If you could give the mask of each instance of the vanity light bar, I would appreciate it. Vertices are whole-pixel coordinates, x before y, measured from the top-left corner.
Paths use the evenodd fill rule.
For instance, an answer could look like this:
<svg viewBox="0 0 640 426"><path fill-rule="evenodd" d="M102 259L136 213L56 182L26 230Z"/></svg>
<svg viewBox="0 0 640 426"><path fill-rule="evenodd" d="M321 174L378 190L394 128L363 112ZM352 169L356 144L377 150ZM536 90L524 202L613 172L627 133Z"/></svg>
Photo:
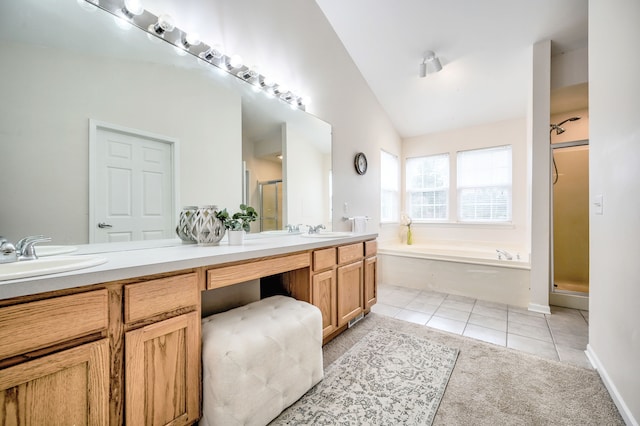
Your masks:
<svg viewBox="0 0 640 426"><path fill-rule="evenodd" d="M171 17L167 15L156 16L139 5L139 1L131 0L82 0L96 6L126 21L153 36L172 44L181 50L207 62L242 80L255 87L263 89L266 93L274 96L293 107L304 111L307 103L305 98L299 96L288 90L282 85L276 84L267 77L244 65L238 57L225 55L219 48L205 44L199 40L195 42L191 40L191 35L175 26Z"/></svg>

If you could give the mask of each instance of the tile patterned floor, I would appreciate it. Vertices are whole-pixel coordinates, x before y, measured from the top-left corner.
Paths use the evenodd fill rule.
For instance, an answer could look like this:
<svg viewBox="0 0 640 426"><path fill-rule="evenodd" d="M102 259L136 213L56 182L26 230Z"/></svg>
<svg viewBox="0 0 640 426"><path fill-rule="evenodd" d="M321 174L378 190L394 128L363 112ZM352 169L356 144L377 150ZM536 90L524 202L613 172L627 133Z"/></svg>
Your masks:
<svg viewBox="0 0 640 426"><path fill-rule="evenodd" d="M584 352L588 341L588 311L584 311L552 306L550 315L532 312L522 308L465 297L396 286L380 285L378 291L378 303L372 308L373 312L468 337L530 353L543 357L592 369Z"/></svg>

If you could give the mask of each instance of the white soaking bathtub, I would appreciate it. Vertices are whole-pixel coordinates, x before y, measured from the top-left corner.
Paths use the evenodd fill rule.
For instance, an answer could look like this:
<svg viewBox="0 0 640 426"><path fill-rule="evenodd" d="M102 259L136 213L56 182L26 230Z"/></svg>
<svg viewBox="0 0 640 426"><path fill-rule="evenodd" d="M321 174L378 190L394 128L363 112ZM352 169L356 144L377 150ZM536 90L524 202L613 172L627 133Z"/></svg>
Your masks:
<svg viewBox="0 0 640 426"><path fill-rule="evenodd" d="M529 303L530 269L529 256L520 252L520 259L516 258L517 250L505 249L513 256L513 260L499 259L496 250L505 248L466 244L457 246L451 245L431 245L419 244L413 245L380 243L378 250L379 268L379 283L441 292L523 307L527 307Z"/></svg>

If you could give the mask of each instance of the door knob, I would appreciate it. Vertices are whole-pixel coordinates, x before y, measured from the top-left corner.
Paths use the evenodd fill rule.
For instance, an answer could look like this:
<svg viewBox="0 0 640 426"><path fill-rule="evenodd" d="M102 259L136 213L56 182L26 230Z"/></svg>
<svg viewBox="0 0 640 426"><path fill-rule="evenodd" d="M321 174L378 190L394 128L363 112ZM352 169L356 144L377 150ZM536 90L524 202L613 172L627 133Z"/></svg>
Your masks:
<svg viewBox="0 0 640 426"><path fill-rule="evenodd" d="M112 225L106 223L100 222L97 226L102 229L108 228L112 228Z"/></svg>

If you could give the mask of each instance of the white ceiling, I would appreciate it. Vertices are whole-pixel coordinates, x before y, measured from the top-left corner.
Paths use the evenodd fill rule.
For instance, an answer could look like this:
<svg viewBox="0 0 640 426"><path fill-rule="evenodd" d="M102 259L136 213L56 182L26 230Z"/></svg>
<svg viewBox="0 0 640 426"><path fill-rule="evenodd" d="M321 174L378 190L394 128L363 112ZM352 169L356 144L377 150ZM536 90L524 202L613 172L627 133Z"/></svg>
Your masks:
<svg viewBox="0 0 640 426"><path fill-rule="evenodd" d="M526 116L531 70L531 47L535 42L551 39L553 55L587 46L587 0L316 0L362 74L402 137L408 137L517 117ZM443 71L418 78L419 64L425 50L433 50L442 62Z"/></svg>

